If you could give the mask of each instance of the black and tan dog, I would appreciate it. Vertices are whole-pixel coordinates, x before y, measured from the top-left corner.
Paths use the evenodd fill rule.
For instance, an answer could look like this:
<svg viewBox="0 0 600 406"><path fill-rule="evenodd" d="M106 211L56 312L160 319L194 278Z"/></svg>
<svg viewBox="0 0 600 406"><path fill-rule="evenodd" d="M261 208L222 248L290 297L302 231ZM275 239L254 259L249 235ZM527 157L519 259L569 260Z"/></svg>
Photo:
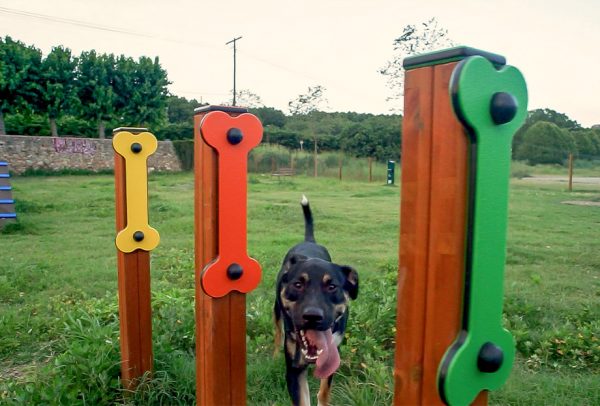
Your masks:
<svg viewBox="0 0 600 406"><path fill-rule="evenodd" d="M348 303L350 299L356 299L358 292L358 274L352 267L332 263L327 248L317 244L314 237L312 213L307 199L303 195L302 206L305 222L305 240L289 250L285 257L277 279L274 315L276 326L276 347L280 348L282 335L281 326L282 322L285 338L286 382L294 406L310 406L310 398L307 379L307 369L310 364L315 364L314 375L321 379L318 401L319 406L328 405L333 373L338 369L340 362L338 347L344 336L348 315Z"/></svg>

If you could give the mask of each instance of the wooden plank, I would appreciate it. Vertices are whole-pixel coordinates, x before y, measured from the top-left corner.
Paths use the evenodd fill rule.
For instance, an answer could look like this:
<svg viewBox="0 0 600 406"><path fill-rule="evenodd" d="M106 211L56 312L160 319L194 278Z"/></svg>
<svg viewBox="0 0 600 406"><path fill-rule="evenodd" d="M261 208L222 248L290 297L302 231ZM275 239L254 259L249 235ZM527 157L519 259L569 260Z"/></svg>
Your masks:
<svg viewBox="0 0 600 406"><path fill-rule="evenodd" d="M137 250L131 253L124 253L118 250L117 251L120 334L121 356L121 373L124 385L128 389L134 388L138 378L147 372L151 372L153 365L151 315L150 284L150 258L148 252ZM127 225L126 210L125 181L125 161L121 156L115 153L115 191L116 213L116 227L117 233Z"/></svg>
<svg viewBox="0 0 600 406"><path fill-rule="evenodd" d="M454 115L448 90L450 77L456 63L434 66L433 104L432 147L431 189L429 244L427 276L427 294L425 330L423 387L424 387L421 403L425 405L443 405L437 390L437 372L441 359L460 331L464 270L466 228L468 139L461 124Z"/></svg>
<svg viewBox="0 0 600 406"><path fill-rule="evenodd" d="M433 68L428 67L406 72L405 93L405 115L403 121L402 154L401 217L397 309L397 323L394 380L394 405L415 405L420 402L422 389L424 329L425 313L427 254L429 240L429 219L432 109L431 97L433 78Z"/></svg>
<svg viewBox="0 0 600 406"><path fill-rule="evenodd" d="M218 252L217 218L218 208L218 177L217 156L214 150L204 143L200 135L200 126L202 118L206 113L201 113L194 116L195 158L195 249L196 311L196 384L197 404L206 406L219 405L246 405L246 299L244 294L234 292L221 298L213 298L205 294L201 286L201 274L205 266L215 258Z"/></svg>

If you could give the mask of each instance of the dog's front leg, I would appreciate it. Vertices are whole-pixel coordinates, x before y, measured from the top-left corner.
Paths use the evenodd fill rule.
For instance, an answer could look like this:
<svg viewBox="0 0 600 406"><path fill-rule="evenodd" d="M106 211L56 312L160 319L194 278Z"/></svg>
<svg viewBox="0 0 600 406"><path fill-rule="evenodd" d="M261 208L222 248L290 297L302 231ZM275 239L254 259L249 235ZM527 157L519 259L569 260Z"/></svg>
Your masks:
<svg viewBox="0 0 600 406"><path fill-rule="evenodd" d="M333 376L332 374L327 378L321 379L319 392L318 393L318 406L329 406L329 401L330 395Z"/></svg>
<svg viewBox="0 0 600 406"><path fill-rule="evenodd" d="M286 375L287 387L294 406L310 406L310 397L307 376L307 368L295 368L291 366L287 368Z"/></svg>

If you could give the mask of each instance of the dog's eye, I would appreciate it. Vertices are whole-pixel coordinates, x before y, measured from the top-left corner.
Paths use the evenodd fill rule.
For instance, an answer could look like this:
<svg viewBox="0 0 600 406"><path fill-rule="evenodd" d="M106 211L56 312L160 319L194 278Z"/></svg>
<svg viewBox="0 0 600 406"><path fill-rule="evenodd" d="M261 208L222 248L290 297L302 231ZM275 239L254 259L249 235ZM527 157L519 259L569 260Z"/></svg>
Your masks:
<svg viewBox="0 0 600 406"><path fill-rule="evenodd" d="M329 292L333 292L337 290L337 285L336 285L332 283L331 283L327 285L327 289Z"/></svg>
<svg viewBox="0 0 600 406"><path fill-rule="evenodd" d="M304 285L302 282L298 281L293 284L293 285L295 288L300 290L301 289L305 286Z"/></svg>

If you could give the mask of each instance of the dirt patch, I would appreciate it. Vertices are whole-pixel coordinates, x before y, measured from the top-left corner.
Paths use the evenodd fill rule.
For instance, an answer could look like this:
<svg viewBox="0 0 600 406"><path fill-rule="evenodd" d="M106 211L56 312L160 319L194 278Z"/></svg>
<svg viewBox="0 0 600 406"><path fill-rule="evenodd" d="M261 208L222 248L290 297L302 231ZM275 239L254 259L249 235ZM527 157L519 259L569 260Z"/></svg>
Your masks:
<svg viewBox="0 0 600 406"><path fill-rule="evenodd" d="M574 205L585 206L593 206L600 207L600 202L598 201L593 201L579 200L577 201L564 201L560 203L565 204Z"/></svg>
<svg viewBox="0 0 600 406"><path fill-rule="evenodd" d="M540 175L542 176L534 176L522 178L522 180L527 182L552 183L568 183L568 176ZM600 185L600 177L573 177L573 184L592 185Z"/></svg>

